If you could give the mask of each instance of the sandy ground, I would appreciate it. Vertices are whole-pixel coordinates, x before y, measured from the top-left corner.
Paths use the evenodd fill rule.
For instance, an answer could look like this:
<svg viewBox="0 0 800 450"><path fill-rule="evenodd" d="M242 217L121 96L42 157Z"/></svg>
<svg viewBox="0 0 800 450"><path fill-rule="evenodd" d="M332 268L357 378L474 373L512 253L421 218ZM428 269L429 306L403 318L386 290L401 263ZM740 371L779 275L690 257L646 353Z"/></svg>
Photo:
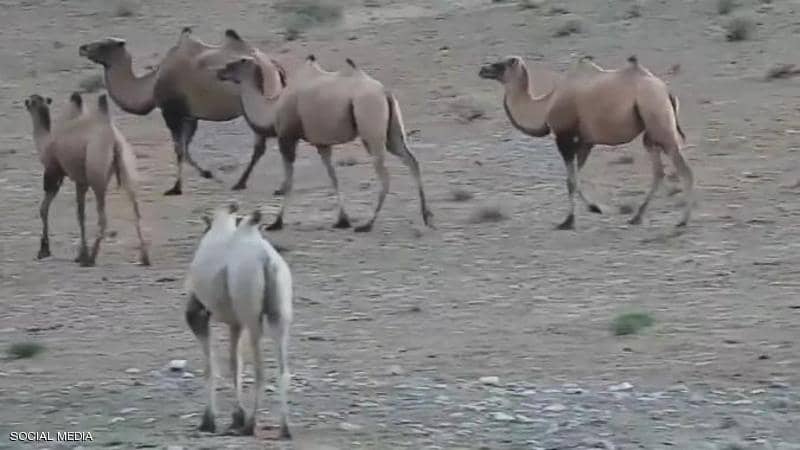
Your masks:
<svg viewBox="0 0 800 450"><path fill-rule="evenodd" d="M0 227L0 344L33 340L47 347L36 359L0 362L0 449L71 448L79 443L12 443L11 431L92 431L94 441L80 443L84 448L296 448L300 449L401 448L571 449L576 448L657 449L797 449L800 442L798 253L799 79L763 81L763 75L772 64L797 62L800 1L742 2L734 14L747 13L757 24L752 40L728 43L714 1L641 1L641 17L625 18L633 2L610 0L544 2L540 8L521 10L514 4L485 1L346 2L344 22L335 27L314 29L298 41L283 42L279 17L267 2L159 0L136 6L131 17L117 17L116 2L43 0L0 1L0 191L4 212ZM37 262L41 177L22 100L34 91L61 100L99 68L77 56L77 44L110 35L127 38L138 69L155 62L188 23L202 39L214 43L228 26L267 51L293 59L314 52L325 67L336 68L349 56L392 89L401 104L439 229L423 228L411 176L396 158L389 161L393 189L372 234L332 230L336 202L314 150L301 146L287 229L267 236L290 250L286 256L294 272L296 318L291 342L293 445L275 443L277 395L268 387L258 439L203 435L195 431L204 402L201 351L183 320L183 276L202 230L201 213L230 199L274 213L281 199L271 196L283 176L273 141L244 193L229 190L250 155L250 133L243 120L201 124L193 148L197 160L223 174L225 185L202 179L189 169L182 197L164 197L174 172L172 147L158 112L140 118L116 111L116 119L135 147L143 177L142 202L153 267L136 266L135 235L128 206L116 191L109 200L113 238L109 238L94 269L73 264L77 234L73 185L65 185L51 212L52 259ZM681 101L681 121L690 143L685 153L696 175L698 205L689 228L675 232L682 197L665 188L651 206L648 223L632 228L618 209L640 202L649 183L649 165L639 142L615 150L597 149L584 170L585 191L605 207L604 216L579 211L577 232L553 231L565 214L564 168L550 139L531 139L512 129L502 111L500 86L476 77L480 63L514 53L561 71L587 53L603 66L620 66L631 53L658 74L679 63L681 71L668 79ZM352 218L366 220L378 193L372 167L360 144L338 147L335 158L356 163L337 168ZM612 318L625 311L645 311L656 319L655 325L639 336L616 338L608 329ZM583 20L582 33L554 38L555 30L570 17L551 10L557 5ZM226 370L220 393L220 428L228 424L232 394ZM481 207L498 208L508 219L491 224L469 220ZM170 372L165 367L171 359L188 359L188 374ZM455 189L475 194L469 201L452 201ZM267 344L268 371L274 374L271 344Z"/></svg>

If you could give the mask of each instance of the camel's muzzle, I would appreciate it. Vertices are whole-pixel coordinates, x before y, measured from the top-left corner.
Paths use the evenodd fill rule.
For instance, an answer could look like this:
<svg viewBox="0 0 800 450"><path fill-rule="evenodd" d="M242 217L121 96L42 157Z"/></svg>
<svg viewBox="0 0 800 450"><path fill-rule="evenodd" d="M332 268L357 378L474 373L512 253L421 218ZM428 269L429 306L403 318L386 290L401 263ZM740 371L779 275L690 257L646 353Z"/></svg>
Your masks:
<svg viewBox="0 0 800 450"><path fill-rule="evenodd" d="M84 57L88 57L88 49L86 45L81 45L79 48L79 56Z"/></svg>
<svg viewBox="0 0 800 450"><path fill-rule="evenodd" d="M223 81L235 81L232 76L229 69L226 67L224 67L217 70L216 71L216 76L218 80Z"/></svg>
<svg viewBox="0 0 800 450"><path fill-rule="evenodd" d="M479 74L478 74L480 78L487 79L497 80L500 76L501 72L496 66L496 64L489 64L481 67Z"/></svg>

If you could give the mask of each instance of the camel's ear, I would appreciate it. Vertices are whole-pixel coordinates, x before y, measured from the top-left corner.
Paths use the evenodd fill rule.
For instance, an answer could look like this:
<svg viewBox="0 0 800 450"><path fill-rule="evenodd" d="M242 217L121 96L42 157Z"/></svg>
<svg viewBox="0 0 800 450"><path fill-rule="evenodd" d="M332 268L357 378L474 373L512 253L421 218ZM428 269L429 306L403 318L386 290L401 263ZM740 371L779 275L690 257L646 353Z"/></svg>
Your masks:
<svg viewBox="0 0 800 450"><path fill-rule="evenodd" d="M235 224L238 226L241 222L243 218L243 216L236 216L235 220Z"/></svg>
<svg viewBox="0 0 800 450"><path fill-rule="evenodd" d="M25 107L28 108L30 107L30 100L26 98L24 101Z"/></svg>
<svg viewBox="0 0 800 450"><path fill-rule="evenodd" d="M46 102L49 106L52 103L52 99L50 97L46 97Z"/></svg>
<svg viewBox="0 0 800 450"><path fill-rule="evenodd" d="M205 226L204 233L208 231L210 229L212 221L210 217L208 215L204 215L203 214L202 219L205 224Z"/></svg>

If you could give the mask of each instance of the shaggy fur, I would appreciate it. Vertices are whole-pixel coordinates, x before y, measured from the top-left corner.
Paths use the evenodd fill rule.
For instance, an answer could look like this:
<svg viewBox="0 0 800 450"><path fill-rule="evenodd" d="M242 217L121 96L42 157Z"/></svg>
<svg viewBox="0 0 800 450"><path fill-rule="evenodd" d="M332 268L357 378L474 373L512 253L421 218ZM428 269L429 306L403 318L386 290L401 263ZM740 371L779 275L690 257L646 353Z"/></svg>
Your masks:
<svg viewBox="0 0 800 450"><path fill-rule="evenodd" d="M546 93L535 97L531 93L531 78L522 57L512 56L495 63L484 65L479 72L480 78L498 80L505 88L504 106L510 120L517 129L531 136L543 137L553 132L559 150L566 164L569 213L557 229L574 229L574 196L576 192L592 212L601 213L600 207L587 199L580 188L578 175L594 145L620 145L631 141L643 132L643 143L652 162L653 180L645 199L629 222L634 225L640 223L649 203L660 185L664 175L661 152L670 157L683 184L686 203L679 226L685 226L689 221L693 200L693 175L680 151L686 137L678 124L678 101L664 82L638 63L637 57L631 56L626 67L616 70L606 70L589 59L582 60L575 69L557 81L554 88Z"/></svg>
<svg viewBox="0 0 800 450"><path fill-rule="evenodd" d="M316 147L336 193L339 209L338 219L334 226L338 228L350 227L331 157L332 147L360 138L371 155L381 186L377 204L370 220L354 230L358 232L370 231L389 191L389 175L384 163L384 155L386 150L400 158L410 170L417 184L424 223L433 228L433 215L427 206L418 162L407 146L401 112L395 97L379 82L361 70L348 58L346 68L338 72L331 72L321 69L313 55L291 77L287 87L283 88L280 82L281 71L276 63L261 53L255 53L253 57L245 57L230 63L218 72L219 79L232 81L240 85L241 101L245 117L253 129L277 137L283 159L285 174L283 203L277 218L267 229L275 230L283 227L283 216L291 194L293 177L293 166L298 140L304 140Z"/></svg>
<svg viewBox="0 0 800 450"><path fill-rule="evenodd" d="M140 260L143 265L150 265L147 249L141 230L141 221L136 194L136 164L135 155L124 137L114 124L109 114L106 94L99 96L96 109L83 111L83 101L78 93L71 96L68 106L57 124L51 124L49 106L51 101L35 94L26 99L25 105L32 119L34 140L44 171L44 197L40 209L43 226L40 248L38 255L39 259L50 256L48 215L51 202L56 197L65 176L70 178L76 184L78 222L80 228L81 242L77 261L83 266L93 266L105 235L107 222L105 207L106 190L112 175L116 175L118 185L122 186L132 204L137 235L140 243ZM98 221L98 232L90 255L87 245L85 229L85 195L90 187L96 198Z"/></svg>
<svg viewBox="0 0 800 450"><path fill-rule="evenodd" d="M236 204L216 210L209 229L203 236L190 267L186 287L190 298L186 312L187 323L201 343L205 357L208 401L200 427L201 431L216 432L215 376L217 372L211 348L209 321L211 317L228 325L230 333L230 365L236 393L236 403L229 432L253 436L264 383L261 339L263 332L263 319L266 318L276 345L276 358L279 368L278 387L281 405L280 438L291 439L288 421L288 392L290 377L288 366L288 349L289 331L292 319L292 277L288 265L267 240L263 238L258 230L262 214L257 210L237 225ZM241 354L239 344L242 339L248 339L254 360L255 380L252 411L246 416L242 406Z"/></svg>
<svg viewBox="0 0 800 450"><path fill-rule="evenodd" d="M168 50L165 56L155 69L139 77L135 76L132 69L132 58L123 39L109 38L79 46L79 54L104 67L105 83L109 93L119 107L132 114L146 115L156 107L160 108L165 122L171 133L177 162L176 183L164 195L180 195L182 191L182 168L184 159L205 178L213 178L213 174L196 164L188 148L198 126L198 120L213 121L227 121L239 117L242 113L237 85L220 81L210 68L251 52L254 48L247 43L233 30L226 30L221 46L210 45L191 37L191 28L183 29L176 45ZM266 139L256 134L253 152L263 154ZM233 188L244 189L249 174L248 170Z"/></svg>

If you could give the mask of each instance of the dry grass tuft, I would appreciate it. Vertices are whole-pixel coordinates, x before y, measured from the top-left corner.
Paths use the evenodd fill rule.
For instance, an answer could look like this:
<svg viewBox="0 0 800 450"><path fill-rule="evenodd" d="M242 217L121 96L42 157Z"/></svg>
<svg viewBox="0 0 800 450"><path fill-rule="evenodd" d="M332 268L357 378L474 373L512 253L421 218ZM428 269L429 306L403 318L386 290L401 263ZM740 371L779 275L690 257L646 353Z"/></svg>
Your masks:
<svg viewBox="0 0 800 450"><path fill-rule="evenodd" d="M743 41L751 39L755 31L756 25L755 21L753 18L746 16L738 16L733 18L725 24L726 38L729 42Z"/></svg>
<svg viewBox="0 0 800 450"><path fill-rule="evenodd" d="M509 217L502 211L500 207L495 205L485 205L480 207L474 212L470 218L470 222L474 224L487 223L494 223L506 220Z"/></svg>
<svg viewBox="0 0 800 450"><path fill-rule="evenodd" d="M280 0L274 6L277 11L283 14L284 36L286 40L294 40L301 36L304 32L314 27L318 26L338 23L342 20L344 8L339 2L332 0Z"/></svg>

